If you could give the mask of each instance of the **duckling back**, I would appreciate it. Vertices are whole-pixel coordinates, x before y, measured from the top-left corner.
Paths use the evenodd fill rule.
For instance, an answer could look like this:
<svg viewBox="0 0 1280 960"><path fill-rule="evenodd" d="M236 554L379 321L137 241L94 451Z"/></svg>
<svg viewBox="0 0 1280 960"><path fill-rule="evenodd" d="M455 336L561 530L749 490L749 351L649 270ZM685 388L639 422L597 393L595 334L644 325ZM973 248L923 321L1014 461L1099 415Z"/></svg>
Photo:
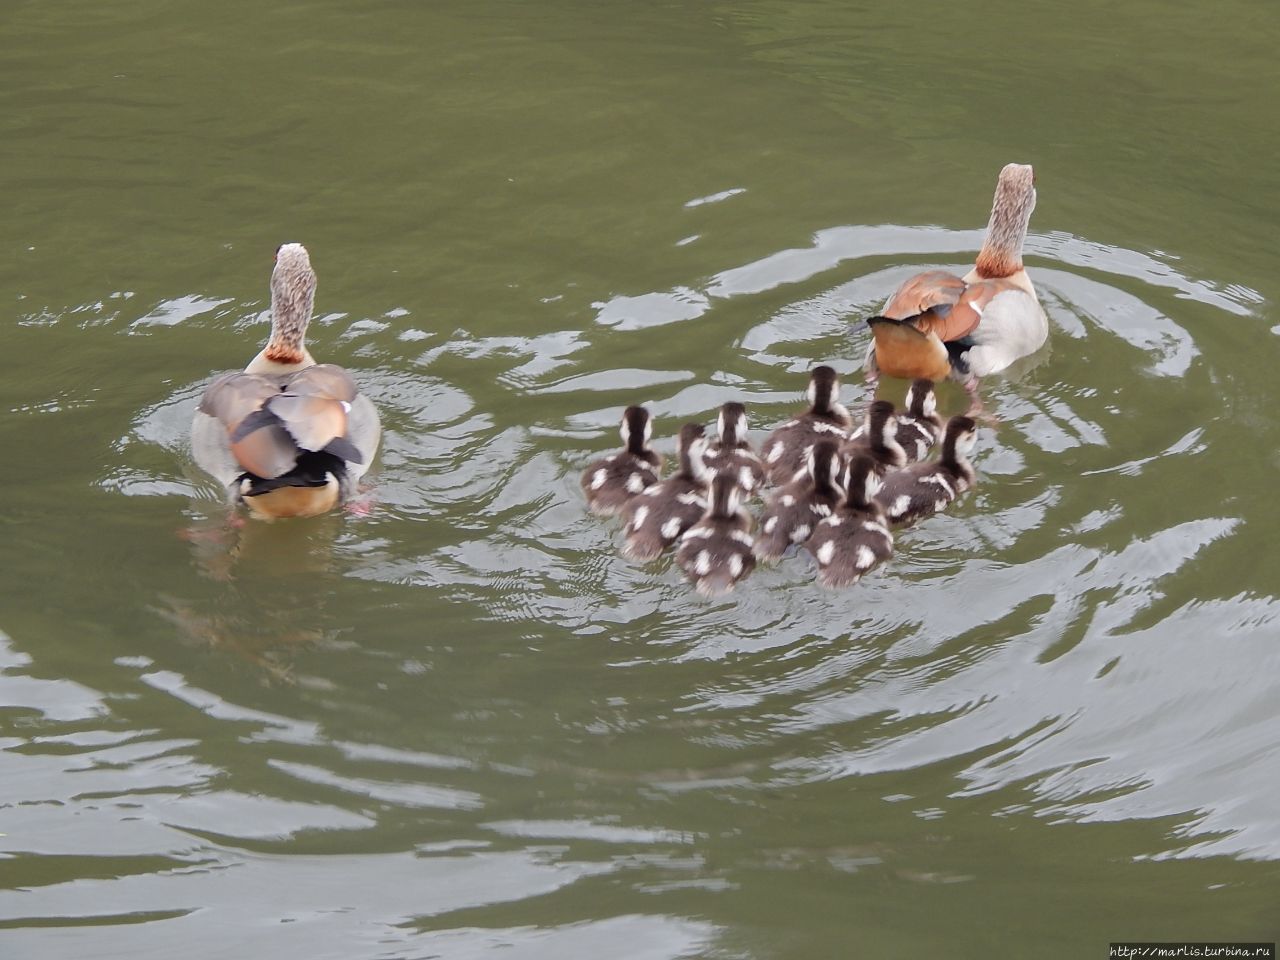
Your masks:
<svg viewBox="0 0 1280 960"><path fill-rule="evenodd" d="M720 474L712 481L709 505L701 520L683 534L675 560L701 595L714 596L727 593L754 569L753 541L750 533L751 519L739 506L740 489L737 477L731 474Z"/></svg>
<svg viewBox="0 0 1280 960"><path fill-rule="evenodd" d="M845 501L838 510L819 524L805 547L812 555L817 565L817 577L820 584L830 588L846 587L856 582L876 565L890 558L893 551L893 539L881 507L874 498L881 485L875 461L865 454L855 454L848 466Z"/></svg>
<svg viewBox="0 0 1280 960"><path fill-rule="evenodd" d="M623 552L633 560L653 560L678 540L681 535L701 517L707 506L707 492L710 476L703 459L706 442L702 425L690 423L682 427L679 444L680 468L676 474L666 480L647 488L639 495L628 500L623 508L625 540Z"/></svg>

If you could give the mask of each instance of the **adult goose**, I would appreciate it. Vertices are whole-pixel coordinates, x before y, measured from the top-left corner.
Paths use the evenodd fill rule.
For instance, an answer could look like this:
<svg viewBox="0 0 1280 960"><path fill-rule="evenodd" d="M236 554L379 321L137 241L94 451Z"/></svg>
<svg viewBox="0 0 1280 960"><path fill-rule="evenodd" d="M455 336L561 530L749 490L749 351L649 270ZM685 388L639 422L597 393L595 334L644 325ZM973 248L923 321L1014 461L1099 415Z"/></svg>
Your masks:
<svg viewBox="0 0 1280 960"><path fill-rule="evenodd" d="M316 278L305 246L288 242L278 248L271 280L271 335L266 345L243 371L218 376L205 391L192 424L192 447L196 462L222 484L231 503L244 503L253 515L269 519L319 515L350 499L357 492L358 480L368 470L381 437L378 411L343 368L332 364L317 364L305 346L305 335L314 305Z"/></svg>
<svg viewBox="0 0 1280 960"><path fill-rule="evenodd" d="M908 379L925 378L937 381L948 377L963 380L976 410L978 406L977 379L1003 370L1018 359L1039 349L1048 340L1047 318L1021 260L1030 217L1036 203L1035 176L1031 165L1010 163L1000 173L984 242L972 269L963 278L939 269L911 276L890 297L880 315L868 319L874 337L865 362L871 378L883 374Z"/></svg>

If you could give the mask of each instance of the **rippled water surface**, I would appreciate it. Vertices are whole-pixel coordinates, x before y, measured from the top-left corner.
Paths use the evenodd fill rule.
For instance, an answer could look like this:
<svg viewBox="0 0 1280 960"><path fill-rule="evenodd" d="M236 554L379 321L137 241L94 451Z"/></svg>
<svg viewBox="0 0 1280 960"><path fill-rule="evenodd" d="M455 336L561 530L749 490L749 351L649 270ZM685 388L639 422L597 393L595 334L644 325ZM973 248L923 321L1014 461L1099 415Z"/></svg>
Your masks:
<svg viewBox="0 0 1280 960"><path fill-rule="evenodd" d="M1109 940L1273 940L1280 936L1280 604L1275 535L1278 189L1273 176L1277 22L1267 5L1229 0L1202 11L1135 1L1092 8L995 4L988 18L943 4L442 3L14 3L0 15L0 170L10 204L0 265L0 490L0 954L6 958L275 956L291 958L519 958L1104 957ZM1040 187L1026 259L1051 319L1051 345L1015 377L987 382L977 489L951 511L900 534L896 558L853 590L821 592L801 557L759 572L729 599L697 599L670 566L622 560L617 527L584 514L577 472L612 445L623 406L649 402L666 452L679 424L745 399L757 440L800 404L807 369L825 360L846 375L845 403L863 406L864 317L911 271L971 263L1001 163L1034 162ZM264 338L271 252L286 239L308 244L320 278L312 351L351 368L382 410L385 434L368 515L235 525L187 450L189 418L211 372L244 364ZM946 386L943 409L960 410L964 392Z"/></svg>

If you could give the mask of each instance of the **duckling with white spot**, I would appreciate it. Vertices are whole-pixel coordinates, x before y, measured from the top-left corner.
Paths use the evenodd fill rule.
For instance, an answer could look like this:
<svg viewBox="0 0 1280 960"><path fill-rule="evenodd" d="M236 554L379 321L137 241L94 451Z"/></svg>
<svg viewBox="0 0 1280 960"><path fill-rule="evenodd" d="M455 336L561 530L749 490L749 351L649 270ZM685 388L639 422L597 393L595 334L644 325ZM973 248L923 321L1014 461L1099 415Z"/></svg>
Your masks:
<svg viewBox="0 0 1280 960"><path fill-rule="evenodd" d="M754 547L757 559L768 562L777 561L791 545L805 542L819 523L833 513L843 499L842 478L845 463L836 440L819 440L809 451L806 462L806 469L770 497L761 518L761 525Z"/></svg>
<svg viewBox="0 0 1280 960"><path fill-rule="evenodd" d="M747 437L748 423L745 405L738 402L726 402L722 407L718 416L718 439L710 444L704 458L707 466L718 473L733 473L743 493L748 496L758 492L764 480L765 468L761 459L753 450Z"/></svg>
<svg viewBox="0 0 1280 960"><path fill-rule="evenodd" d="M876 400L869 405L864 426L860 433L843 445L842 452L847 456L857 453L865 453L876 462L878 475L882 477L891 471L905 466L909 459L907 454L897 438L898 422L892 402L885 400Z"/></svg>
<svg viewBox="0 0 1280 960"><path fill-rule="evenodd" d="M819 583L824 587L841 588L855 583L873 567L889 558L893 551L893 539L882 507L875 498L882 485L875 460L865 453L857 453L849 460L844 502L834 514L821 522L805 546L817 563Z"/></svg>
<svg viewBox="0 0 1280 960"><path fill-rule="evenodd" d="M630 558L643 561L654 559L678 540L683 533L700 519L708 505L707 494L712 475L703 460L706 444L704 428L700 424L688 423L683 426L678 439L679 469L673 476L644 490L641 494L629 500L623 509L625 540L623 551Z"/></svg>
<svg viewBox="0 0 1280 960"><path fill-rule="evenodd" d="M888 476L876 498L892 522L899 524L910 523L945 509L976 482L976 473L968 458L976 443L976 423L972 417L953 416L946 425L939 458L932 462L913 464Z"/></svg>
<svg viewBox="0 0 1280 960"><path fill-rule="evenodd" d="M683 534L676 556L677 562L701 595L715 596L732 591L735 585L754 569L753 541L751 535L752 519L740 505L742 491L737 477L730 473L719 473L712 479L709 506L700 521Z"/></svg>
<svg viewBox="0 0 1280 960"><path fill-rule="evenodd" d="M766 470L771 483L781 485L791 481L804 466L809 450L820 440L846 440L853 423L851 415L839 401L840 380L834 368L823 365L815 368L811 373L807 394L810 406L805 412L781 425L771 433L762 447Z"/></svg>
<svg viewBox="0 0 1280 960"><path fill-rule="evenodd" d="M592 463L583 471L581 485L591 512L609 517L618 513L629 500L658 482L663 459L659 453L649 448L648 443L652 433L652 420L648 410L639 406L630 406L624 411L620 426L620 433L623 443L622 450Z"/></svg>
<svg viewBox="0 0 1280 960"><path fill-rule="evenodd" d="M923 460L942 435L944 421L938 413L934 382L920 377L909 386L902 409L895 412L897 423L895 439L903 449L908 461L915 462ZM854 447L866 448L869 443L865 421L853 431L845 452L850 455L854 452Z"/></svg>

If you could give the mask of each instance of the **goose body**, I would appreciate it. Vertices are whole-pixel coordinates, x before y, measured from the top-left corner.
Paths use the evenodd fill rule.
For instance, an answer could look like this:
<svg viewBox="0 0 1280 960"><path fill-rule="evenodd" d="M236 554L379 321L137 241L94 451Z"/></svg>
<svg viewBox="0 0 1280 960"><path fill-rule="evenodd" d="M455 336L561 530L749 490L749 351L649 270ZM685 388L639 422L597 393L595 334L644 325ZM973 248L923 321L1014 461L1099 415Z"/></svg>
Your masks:
<svg viewBox="0 0 1280 960"><path fill-rule="evenodd" d="M708 506L707 495L711 475L703 460L706 443L703 426L691 422L682 428L679 439L679 469L674 475L645 489L641 494L628 500L623 509L625 540L623 552L633 560L653 560L678 540L685 531L700 519Z"/></svg>
<svg viewBox="0 0 1280 960"><path fill-rule="evenodd" d="M582 474L581 485L590 510L597 514L607 516L615 514L632 498L658 482L662 461L662 456L647 446L652 432L652 421L647 409L633 405L625 410L620 425L623 447L620 451L591 463Z"/></svg>
<svg viewBox="0 0 1280 960"><path fill-rule="evenodd" d="M709 505L702 518L682 535L676 557L677 563L701 595L714 596L729 592L755 568L751 531L752 519L738 504L742 493L737 476L727 473L716 474L711 484Z"/></svg>
<svg viewBox="0 0 1280 960"><path fill-rule="evenodd" d="M876 462L865 453L856 453L849 462L845 499L837 511L818 525L805 547L813 556L817 565L819 582L825 587L840 588L856 582L872 568L890 557L893 551L893 540L883 509L875 498L881 486Z"/></svg>
<svg viewBox="0 0 1280 960"><path fill-rule="evenodd" d="M889 298L880 316L870 318L873 338L867 357L868 371L909 379L924 378L937 381L949 377L961 378L972 388L978 378L1003 370L1018 359L1038 350L1048 339L1048 320L1022 263L1023 245L1036 198L1034 170L1029 164L1007 164L1000 173L984 244L972 268L963 278L942 270L931 270L910 277Z"/></svg>
<svg viewBox="0 0 1280 960"><path fill-rule="evenodd" d="M735 477L742 492L747 496L755 494L765 480L765 468L761 459L752 449L747 436L748 423L745 406L737 402L728 402L723 405L718 416L718 439L709 444L704 459L707 466L718 474L730 473Z"/></svg>
<svg viewBox="0 0 1280 960"><path fill-rule="evenodd" d="M218 376L203 393L192 427L192 452L197 463L223 485L231 502L245 504L254 515L269 519L318 515L332 509L357 493L358 481L370 466L380 438L380 421L375 407L345 370L333 364L316 364L305 345L305 332L313 310L316 278L304 246L292 242L279 247L272 276L272 332L268 343L243 371Z"/></svg>
<svg viewBox="0 0 1280 960"><path fill-rule="evenodd" d="M819 440L808 452L805 470L770 496L761 518L761 524L754 547L756 557L763 561L777 561L791 545L805 542L819 523L834 512L843 497L841 480L844 464L835 440Z"/></svg>
<svg viewBox="0 0 1280 960"><path fill-rule="evenodd" d="M968 459L976 441L976 423L969 416L955 416L947 422L939 457L936 461L913 464L887 477L876 499L892 522L899 524L909 523L943 510L976 482L976 473Z"/></svg>
<svg viewBox="0 0 1280 960"><path fill-rule="evenodd" d="M773 431L762 446L763 456L768 477L772 484L781 485L790 481L803 469L809 452L816 442L823 439L841 441L847 438L852 422L849 412L839 401L839 377L830 366L819 366L812 371L807 391L810 407L798 416L785 422Z"/></svg>

